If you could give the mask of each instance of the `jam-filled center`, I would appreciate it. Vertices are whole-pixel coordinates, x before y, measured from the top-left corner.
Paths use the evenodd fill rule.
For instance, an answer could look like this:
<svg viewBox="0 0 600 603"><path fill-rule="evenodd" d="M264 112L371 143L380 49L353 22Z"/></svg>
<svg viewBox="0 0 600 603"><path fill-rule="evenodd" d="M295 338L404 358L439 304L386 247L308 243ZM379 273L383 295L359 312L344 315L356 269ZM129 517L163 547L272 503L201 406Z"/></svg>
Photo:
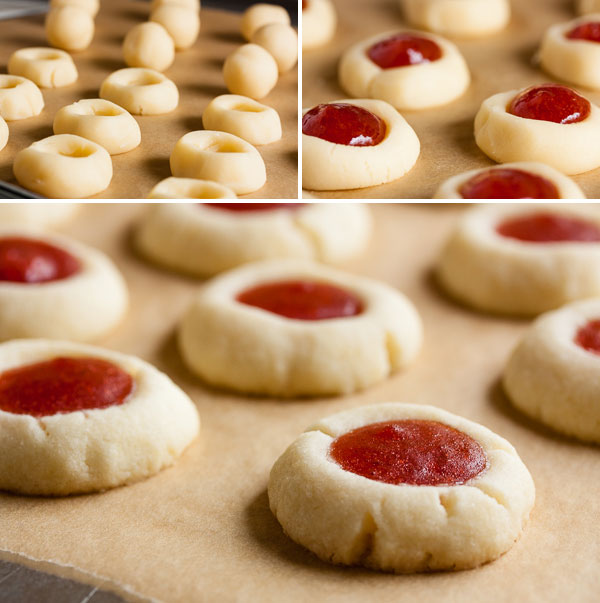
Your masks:
<svg viewBox="0 0 600 603"><path fill-rule="evenodd" d="M0 409L10 413L31 415L38 417L91 409L99 409L122 404L131 393L135 384L130 374L112 363L102 359L90 357L57 357L50 360L23 366L5 371L0 374Z"/></svg>
<svg viewBox="0 0 600 603"><path fill-rule="evenodd" d="M221 210L233 212L248 212L269 211L279 209L285 209L292 210L297 209L304 205L303 203L261 203L239 202L237 203L204 203L199 205L204 205Z"/></svg>
<svg viewBox="0 0 600 603"><path fill-rule="evenodd" d="M383 119L366 109L350 103L329 103L316 106L305 114L302 120L302 131L305 135L319 138L333 143L351 146L376 146L384 140L387 132L387 126Z"/></svg>
<svg viewBox="0 0 600 603"><path fill-rule="evenodd" d="M578 40L583 40L593 42L600 42L600 22L591 21L579 25L570 30L566 35L567 39Z"/></svg>
<svg viewBox="0 0 600 603"><path fill-rule="evenodd" d="M537 243L578 242L600 242L600 227L593 223L576 217L547 212L539 212L509 218L497 225L496 230L502 236L526 242Z"/></svg>
<svg viewBox="0 0 600 603"><path fill-rule="evenodd" d="M580 122L586 119L591 111L591 106L589 101L568 87L557 84L544 84L531 87L519 94L512 100L507 109L509 113L519 117L562 124L568 124Z"/></svg>
<svg viewBox="0 0 600 603"><path fill-rule="evenodd" d="M330 456L342 469L373 480L397 485L402 484L435 486L463 484L476 476L486 468L487 458L480 444L468 435L444 424L435 421L410 419L379 422L355 429L335 439L330 447Z"/></svg>
<svg viewBox="0 0 600 603"><path fill-rule="evenodd" d="M442 51L438 44L431 39L407 33L401 33L390 37L375 44L368 49L367 54L370 60L383 69L387 69L415 65L432 62L438 60L442 57Z"/></svg>
<svg viewBox="0 0 600 603"><path fill-rule="evenodd" d="M361 313L363 309L362 301L354 294L334 285L316 281L299 280L295 281L282 281L263 284L244 291L237 296L238 301L288 318L302 320L321 320L355 316Z"/></svg>
<svg viewBox="0 0 600 603"><path fill-rule="evenodd" d="M587 351L600 355L600 319L598 319L589 321L582 327L578 329L575 338L575 343Z"/></svg>
<svg viewBox="0 0 600 603"><path fill-rule="evenodd" d="M0 241L0 281L34 284L35 283L44 283L68 278L81 270L81 265L79 260L64 250L43 241L22 237L2 237Z"/></svg>
<svg viewBox="0 0 600 603"><path fill-rule="evenodd" d="M496 168L479 173L468 180L460 186L459 191L463 199L556 199L560 197L557 187L550 181L536 174L512 168Z"/></svg>

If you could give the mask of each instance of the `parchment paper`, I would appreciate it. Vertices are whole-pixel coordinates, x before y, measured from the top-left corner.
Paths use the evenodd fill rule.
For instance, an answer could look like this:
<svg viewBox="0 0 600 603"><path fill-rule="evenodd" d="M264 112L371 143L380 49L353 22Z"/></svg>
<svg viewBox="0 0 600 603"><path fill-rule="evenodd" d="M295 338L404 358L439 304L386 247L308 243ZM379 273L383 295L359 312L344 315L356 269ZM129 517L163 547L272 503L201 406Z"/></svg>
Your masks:
<svg viewBox="0 0 600 603"><path fill-rule="evenodd" d="M203 8L201 12L201 30L198 42L190 49L177 53L174 63L165 73L180 89L180 105L174 112L159 116L135 116L142 130L142 145L131 152L112 157L114 174L111 186L97 197L104 198L145 198L156 183L170 175L169 156L177 140L189 131L202 129L201 115L204 109L215 96L227 93L221 71L225 57L244 41L239 32L240 14ZM96 35L88 50L72 54L79 73L79 79L73 86L42 90L46 106L41 116L9 123L10 137L7 147L0 154L0 180L15 182L12 172L12 162L17 152L37 140L52 135L52 123L57 109L83 98L97 98L102 81L112 72L126 66L122 58L121 44L126 34L133 26L148 19L150 3L137 0L103 0L101 10L96 19ZM276 87L262 102L277 109L282 120L284 135L282 141L258 147L267 167L267 185L247 198L297 198L297 68L281 77ZM0 73L5 72L10 55L17 49L28 46L47 46L43 27L44 15L0 22Z"/></svg>
<svg viewBox="0 0 600 603"><path fill-rule="evenodd" d="M482 101L494 94L555 80L536 66L534 61L543 33L550 25L575 18L574 0L512 0L512 20L506 29L489 37L470 41L453 40L463 54L471 71L472 83L464 95L450 104L424 111L401 111L421 140L421 154L415 167L404 177L385 185L358 190L314 193L317 197L330 198L431 198L441 182L458 173L495 164L476 146L473 134L473 121ZM342 53L351 45L371 35L407 26L397 0L333 0L338 11L339 25L335 38L326 46L303 53L303 104L306 108L319 103L348 97L337 83L337 64ZM600 196L600 168L573 178L590 198ZM600 93L581 88L581 92L594 103L600 103Z"/></svg>

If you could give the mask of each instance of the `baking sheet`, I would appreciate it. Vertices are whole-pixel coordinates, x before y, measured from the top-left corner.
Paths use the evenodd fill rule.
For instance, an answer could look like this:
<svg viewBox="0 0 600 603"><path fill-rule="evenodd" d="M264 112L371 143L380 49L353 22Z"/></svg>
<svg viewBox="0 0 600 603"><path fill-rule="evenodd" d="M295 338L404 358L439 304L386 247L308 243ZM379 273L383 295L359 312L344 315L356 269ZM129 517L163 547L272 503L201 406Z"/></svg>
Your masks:
<svg viewBox="0 0 600 603"><path fill-rule="evenodd" d="M473 121L482 101L494 94L554 80L535 65L534 58L543 34L549 25L575 18L574 0L521 0L512 2L512 20L506 29L486 38L466 41L454 40L468 63L472 77L471 86L462 97L447 105L424 111L403 111L402 113L416 132L421 142L421 155L415 167L403 178L381 186L357 190L314 193L319 198L431 198L440 184L453 175L472 169L495 165L476 145L473 134ZM351 45L371 35L409 26L403 17L398 0L332 0L337 8L339 23L335 38L325 47L303 52L303 106L310 107L322 102L348 98L337 82L337 64L343 51ZM600 168L574 177L589 198L600 198ZM581 88L581 92L594 103L600 104L600 93Z"/></svg>
<svg viewBox="0 0 600 603"><path fill-rule="evenodd" d="M131 292L131 310L119 329L99 344L143 357L168 373L195 400L202 417L202 436L173 467L146 481L100 494L51 499L0 494L0 550L14 552L3 557L24 560L16 554L69 567L68 577L121 586L117 590L169 602L260 601L391 602L533 602L596 601L600 587L598 521L600 514L600 449L555 435L510 409L497 384L508 353L530 323L475 314L446 300L432 283L431 268L452 226L466 208L457 206L372 206L376 230L367 254L344 267L396 285L416 303L425 325L425 346L412 368L362 393L348 397L294 401L242 397L206 387L186 371L175 349L173 331L197 287L196 281L148 266L133 255L128 242L132 226L147 208L139 205L85 205L66 232L109 253L123 271ZM317 419L337 411L384 401L402 401L436 405L484 424L513 443L533 475L537 490L536 506L521 540L498 561L472 571L408 576L394 576L362 569L330 566L287 538L268 508L266 487L270 466L297 435ZM44 562L42 569L65 574L65 570Z"/></svg>
<svg viewBox="0 0 600 603"><path fill-rule="evenodd" d="M177 53L175 63L164 73L177 84L180 94L180 106L172 113L156 116L135 116L142 130L142 144L133 151L112 157L114 174L111 186L96 197L103 198L145 198L156 183L170 175L169 156L177 140L189 131L202 129L201 112L215 96L227 93L221 71L226 56L244 42L239 31L240 14L204 8L201 12L201 30L199 39L191 49ZM138 0L103 0L101 10L96 19L96 35L88 50L72 55L79 72L79 79L73 86L42 90L46 106L41 116L9 123L10 137L8 145L0 153L0 180L15 182L12 172L12 162L17 152L37 140L52 135L52 123L57 109L83 98L97 98L101 82L112 72L126 66L122 58L121 45L125 35L131 28L149 17L149 3ZM282 120L284 136L281 141L258 148L266 163L268 181L262 189L243 198L297 198L297 68L281 76L276 87L262 102L277 109ZM5 73L10 55L17 49L28 46L47 46L44 31L44 15L0 22L0 73Z"/></svg>

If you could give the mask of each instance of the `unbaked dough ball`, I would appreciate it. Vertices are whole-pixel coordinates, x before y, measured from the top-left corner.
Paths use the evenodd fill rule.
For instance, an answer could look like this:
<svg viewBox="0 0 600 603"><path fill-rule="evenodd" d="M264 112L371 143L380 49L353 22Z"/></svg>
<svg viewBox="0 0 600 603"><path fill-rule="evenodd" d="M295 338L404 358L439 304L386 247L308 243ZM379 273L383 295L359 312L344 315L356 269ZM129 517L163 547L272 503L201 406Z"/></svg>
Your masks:
<svg viewBox="0 0 600 603"><path fill-rule="evenodd" d="M243 14L240 27L243 37L248 41L250 41L255 31L268 24L273 23L281 23L287 25L291 23L289 15L286 9L281 6L263 3L257 3L248 8Z"/></svg>
<svg viewBox="0 0 600 603"><path fill-rule="evenodd" d="M151 8L151 12L155 10L159 7L166 4L170 5L174 5L183 6L184 8L193 9L200 12L201 4L200 0L152 0L150 7Z"/></svg>
<svg viewBox="0 0 600 603"><path fill-rule="evenodd" d="M600 0L576 0L577 6L577 13L583 15L593 13L600 13Z"/></svg>
<svg viewBox="0 0 600 603"><path fill-rule="evenodd" d="M8 141L9 135L9 130L5 120L0 116L0 151L5 147Z"/></svg>
<svg viewBox="0 0 600 603"><path fill-rule="evenodd" d="M68 7L75 7L86 10L92 17L95 17L99 11L100 7L100 0L50 0L50 5L51 9L57 8Z"/></svg>
<svg viewBox="0 0 600 603"><path fill-rule="evenodd" d="M56 227L70 220L79 209L80 204L76 203L55 203L46 202L42 203L14 203L0 204L0 223L4 226L10 226L25 227L39 229Z"/></svg>
<svg viewBox="0 0 600 603"><path fill-rule="evenodd" d="M95 29L93 17L87 10L73 6L66 6L59 8L55 8L49 11L46 18L45 27L48 43L52 46L71 52L84 50L89 46L93 38Z"/></svg>
<svg viewBox="0 0 600 603"><path fill-rule="evenodd" d="M8 65L8 72L12 75L23 76L43 88L51 88L67 86L75 82L78 77L78 72L70 55L62 50L51 48L33 47L17 50L11 55Z"/></svg>
<svg viewBox="0 0 600 603"><path fill-rule="evenodd" d="M164 27L173 40L177 50L187 49L192 46L198 37L200 29L200 17L197 10L178 4L164 3L152 10L150 20L159 24Z"/></svg>
<svg viewBox="0 0 600 603"><path fill-rule="evenodd" d="M278 79L278 64L268 51L256 44L245 44L230 54L225 61L223 69L223 75L227 88L231 93L250 97L256 99L260 99L268 95L275 86Z"/></svg>
<svg viewBox="0 0 600 603"><path fill-rule="evenodd" d="M188 368L208 383L241 392L281 397L320 396L347 394L361 390L408 366L416 356L421 346L422 328L419 315L409 300L394 288L374 280L339 271L313 262L288 260L273 260L246 265L215 278L200 289L180 325L178 336L179 349Z"/></svg>
<svg viewBox="0 0 600 603"><path fill-rule="evenodd" d="M265 48L273 57L277 62L279 73L284 73L290 70L296 65L298 57L298 37L294 28L289 25L278 23L272 23L266 25L255 31L251 38L251 42Z"/></svg>
<svg viewBox="0 0 600 603"><path fill-rule="evenodd" d="M303 0L302 5L302 49L305 50L319 47L324 45L330 41L335 34L337 23L337 14L332 0Z"/></svg>
<svg viewBox="0 0 600 603"><path fill-rule="evenodd" d="M14 159L13 170L15 177L24 188L52 198L80 198L92 196L105 190L110 184L113 172L111 158L107 151L98 144L76 135L60 134L33 143L28 147L18 152Z"/></svg>
<svg viewBox="0 0 600 603"><path fill-rule="evenodd" d="M44 101L42 93L36 85L31 81L23 77L14 75L0 74L0 116L8 121L24 119L40 114L44 107Z"/></svg>
<svg viewBox="0 0 600 603"><path fill-rule="evenodd" d="M153 69L157 71L164 71L173 63L175 56L175 47L173 39L162 25L154 22L147 22L136 25L128 32L123 43L123 54L126 64L131 67L139 67Z"/></svg>
<svg viewBox="0 0 600 603"><path fill-rule="evenodd" d="M147 198L154 199L235 199L236 195L232 190L225 186L216 182L191 178L182 178L170 177L155 185Z"/></svg>

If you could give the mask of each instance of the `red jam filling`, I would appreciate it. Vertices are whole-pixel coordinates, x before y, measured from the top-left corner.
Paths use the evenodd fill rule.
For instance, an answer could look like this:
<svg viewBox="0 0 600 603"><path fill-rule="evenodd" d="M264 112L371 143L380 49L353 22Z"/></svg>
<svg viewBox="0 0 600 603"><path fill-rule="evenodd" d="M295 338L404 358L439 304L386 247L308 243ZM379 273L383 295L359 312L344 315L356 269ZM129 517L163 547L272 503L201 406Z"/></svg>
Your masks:
<svg viewBox="0 0 600 603"><path fill-rule="evenodd" d="M133 390L133 381L131 376L120 368L110 362L96 358L58 357L50 360L7 370L0 374L0 409L10 413L31 415L38 417L91 409L99 409L122 404Z"/></svg>
<svg viewBox="0 0 600 603"><path fill-rule="evenodd" d="M348 103L329 103L316 106L304 115L302 121L302 134L319 138L333 143L351 146L376 146L384 140L387 130L384 120L364 108Z"/></svg>
<svg viewBox="0 0 600 603"><path fill-rule="evenodd" d="M65 279L80 271L81 267L80 263L74 256L59 248L42 241L20 237L5 237L0 239L0 281L6 281L31 284L48 282Z"/></svg>
<svg viewBox="0 0 600 603"><path fill-rule="evenodd" d="M440 59L442 55L441 49L433 40L407 33L401 33L381 41L370 47L367 52L367 56L376 64L383 69L402 67L432 62Z"/></svg>
<svg viewBox="0 0 600 603"><path fill-rule="evenodd" d="M588 22L577 26L571 30L566 34L566 38L576 40L583 40L593 42L600 42L600 22Z"/></svg>
<svg viewBox="0 0 600 603"><path fill-rule="evenodd" d="M200 204L219 209L234 212L247 212L266 211L278 209L287 209L294 210L305 204L301 203L260 203L240 202L238 203L210 203Z"/></svg>
<svg viewBox="0 0 600 603"><path fill-rule="evenodd" d="M600 320L592 320L578 330L575 337L575 343L587 351L600 355Z"/></svg>
<svg viewBox="0 0 600 603"><path fill-rule="evenodd" d="M508 106L507 111L516 116L529 119L553 122L554 123L567 124L581 122L589 116L591 109L589 101L568 87L557 84L544 84L531 87L516 96Z"/></svg>
<svg viewBox="0 0 600 603"><path fill-rule="evenodd" d="M557 187L550 181L533 173L515 169L505 168L494 168L478 174L467 181L458 189L463 199L556 199L560 197Z"/></svg>
<svg viewBox="0 0 600 603"><path fill-rule="evenodd" d="M237 296L238 301L288 318L300 320L321 320L355 316L361 313L363 309L363 304L357 296L336 286L320 282L301 280L297 281L283 281L264 284L244 291Z"/></svg>
<svg viewBox="0 0 600 603"><path fill-rule="evenodd" d="M430 420L397 420L371 424L351 431L335 439L330 447L330 456L342 469L373 480L396 485L401 484L434 486L463 484L476 476L486 468L487 460L484 450L473 438L449 426Z"/></svg>
<svg viewBox="0 0 600 603"><path fill-rule="evenodd" d="M576 242L600 242L600 229L597 225L575 217L545 212L547 213L534 213L507 219L498 225L496 230L502 236L526 242L537 243Z"/></svg>

